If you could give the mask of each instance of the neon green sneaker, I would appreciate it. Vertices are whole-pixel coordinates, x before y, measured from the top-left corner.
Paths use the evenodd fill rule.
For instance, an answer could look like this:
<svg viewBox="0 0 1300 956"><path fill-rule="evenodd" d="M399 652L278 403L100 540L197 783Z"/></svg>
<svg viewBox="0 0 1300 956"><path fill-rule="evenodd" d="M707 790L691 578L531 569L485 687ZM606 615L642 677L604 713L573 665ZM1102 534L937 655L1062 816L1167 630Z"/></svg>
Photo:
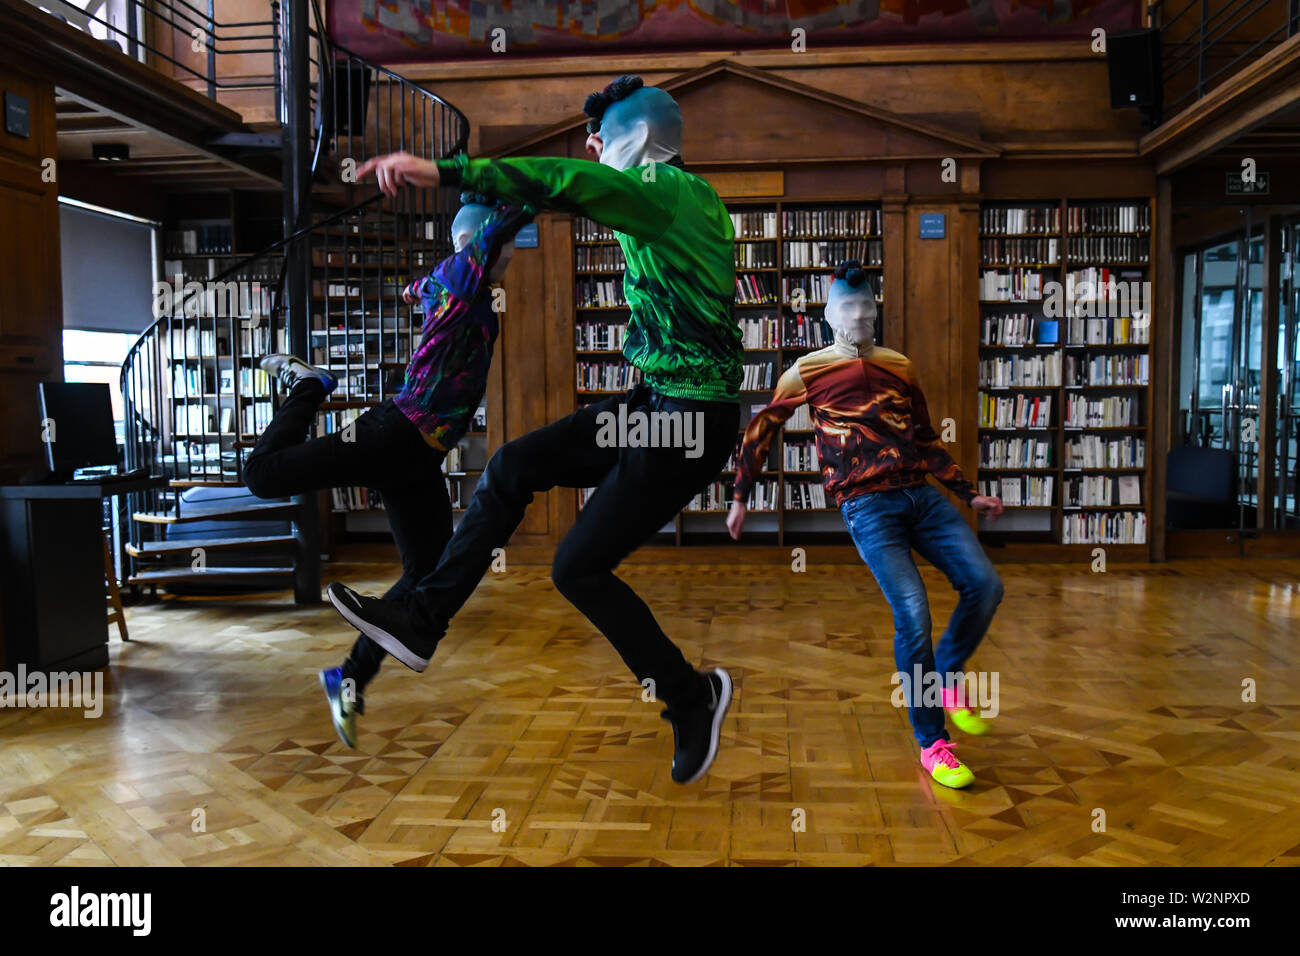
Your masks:
<svg viewBox="0 0 1300 956"><path fill-rule="evenodd" d="M980 736L988 734L992 728L989 721L980 716L977 712L967 707L963 694L956 688L942 688L942 702L944 710L955 726L963 732L971 735Z"/></svg>
<svg viewBox="0 0 1300 956"><path fill-rule="evenodd" d="M931 775L934 780L944 786L956 789L964 788L974 783L974 777L971 771L954 756L955 744L941 737L935 743L921 751L921 764Z"/></svg>

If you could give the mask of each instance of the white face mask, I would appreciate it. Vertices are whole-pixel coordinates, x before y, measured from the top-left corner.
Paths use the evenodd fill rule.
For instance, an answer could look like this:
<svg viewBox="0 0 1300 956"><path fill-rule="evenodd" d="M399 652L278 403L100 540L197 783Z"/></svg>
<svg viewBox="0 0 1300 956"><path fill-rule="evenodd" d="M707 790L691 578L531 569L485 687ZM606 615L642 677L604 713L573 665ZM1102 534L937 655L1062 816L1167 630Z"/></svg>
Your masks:
<svg viewBox="0 0 1300 956"><path fill-rule="evenodd" d="M864 295L841 296L826 305L824 315L834 332L837 342L850 346L860 352L868 350L874 345L874 325L877 311L869 288Z"/></svg>
<svg viewBox="0 0 1300 956"><path fill-rule="evenodd" d="M651 162L662 163L672 159L679 151L671 144L652 141L649 124L642 120L633 123L630 129L615 139L604 139L600 159L600 163L620 171L644 165Z"/></svg>

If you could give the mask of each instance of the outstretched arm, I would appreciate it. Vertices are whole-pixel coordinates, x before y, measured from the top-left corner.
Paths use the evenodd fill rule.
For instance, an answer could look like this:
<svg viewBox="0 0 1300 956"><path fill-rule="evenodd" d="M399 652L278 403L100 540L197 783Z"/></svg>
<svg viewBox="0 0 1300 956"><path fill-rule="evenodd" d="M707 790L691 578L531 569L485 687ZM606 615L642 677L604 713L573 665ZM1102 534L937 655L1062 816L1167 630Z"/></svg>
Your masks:
<svg viewBox="0 0 1300 956"><path fill-rule="evenodd" d="M462 154L451 159L428 161L403 152L370 159L356 170L359 179L373 172L385 194L394 195L403 187L461 186L511 202L529 205L537 209L550 208L582 215L647 243L655 240L673 223L675 203L665 200L665 190L651 186L656 180L644 181L636 171L620 171L588 160L548 157L519 157L503 159L470 159Z"/></svg>
<svg viewBox="0 0 1300 956"><path fill-rule="evenodd" d="M756 414L746 428L739 456L733 503L726 524L733 539L739 539L747 512L747 500L755 482L762 471L772 444L782 424L789 419L795 410L807 400L807 393L796 363L782 375L769 405Z"/></svg>

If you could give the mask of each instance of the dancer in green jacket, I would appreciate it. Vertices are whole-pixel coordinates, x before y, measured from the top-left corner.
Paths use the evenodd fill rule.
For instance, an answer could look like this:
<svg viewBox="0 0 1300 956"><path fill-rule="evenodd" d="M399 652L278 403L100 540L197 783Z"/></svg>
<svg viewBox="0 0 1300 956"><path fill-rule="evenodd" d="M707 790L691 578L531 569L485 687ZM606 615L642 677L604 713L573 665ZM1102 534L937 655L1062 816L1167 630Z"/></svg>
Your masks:
<svg viewBox="0 0 1300 956"><path fill-rule="evenodd" d="M361 595L335 582L329 589L330 600L344 617L406 665L422 672L455 615L490 566L494 549L506 545L534 494L558 487L596 489L556 552L551 575L557 588L607 637L639 681L667 705L663 715L675 729L672 779L683 784L702 777L715 757L732 688L726 670L696 671L659 626L646 605L613 570L715 479L736 446L743 349L733 308L735 290L734 233L729 215L712 187L681 165L681 113L670 95L626 75L587 99L589 146L600 162L562 158L454 159L432 162L401 153L373 159L359 167L359 175L375 174L382 190L392 195L404 187L452 186L490 193L504 201L587 216L613 230L627 260L623 291L630 311L624 354L643 379L628 392L586 405L573 414L502 446L491 459L465 515L435 568L407 598L383 599ZM648 436L625 422L649 422Z"/></svg>

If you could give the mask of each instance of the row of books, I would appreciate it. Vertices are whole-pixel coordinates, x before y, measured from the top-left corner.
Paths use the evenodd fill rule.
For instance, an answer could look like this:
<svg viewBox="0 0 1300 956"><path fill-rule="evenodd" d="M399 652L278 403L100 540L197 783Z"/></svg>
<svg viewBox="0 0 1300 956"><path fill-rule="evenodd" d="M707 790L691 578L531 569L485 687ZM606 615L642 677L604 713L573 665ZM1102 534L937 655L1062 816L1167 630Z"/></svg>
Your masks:
<svg viewBox="0 0 1300 956"><path fill-rule="evenodd" d="M1063 292L1067 302L1076 303L1088 299L1117 304L1120 308L1116 314L1131 314L1135 311L1149 311L1151 304L1151 290L1149 282L1144 281L1141 272L1133 270L1120 271L1107 267L1093 267L1071 270L1065 274Z"/></svg>
<svg viewBox="0 0 1300 956"><path fill-rule="evenodd" d="M983 239L980 243L981 265L993 266L1031 265L1040 266L1050 266L1059 264L1059 239L1053 238L1025 238Z"/></svg>
<svg viewBox="0 0 1300 956"><path fill-rule="evenodd" d="M997 479L977 481L977 488L980 494L1000 498L1006 507L1051 507L1054 503L1054 476L1020 475L1017 476L1003 476Z"/></svg>
<svg viewBox="0 0 1300 956"><path fill-rule="evenodd" d="M1118 354L1084 354L1080 355L1070 354L1065 357L1065 382L1066 386L1129 385L1147 385L1149 381L1149 356L1145 354L1130 355Z"/></svg>
<svg viewBox="0 0 1300 956"><path fill-rule="evenodd" d="M1065 507L1141 506L1141 476L1135 475L1114 477L1101 475L1086 475L1075 477L1067 477L1064 483Z"/></svg>
<svg viewBox="0 0 1300 956"><path fill-rule="evenodd" d="M785 507L789 510L804 510L823 509L828 507L825 489L822 483L808 481L788 482L785 486Z"/></svg>
<svg viewBox="0 0 1300 956"><path fill-rule="evenodd" d="M831 345L834 339L833 331L824 319L800 315L784 317L784 347L795 348L821 348Z"/></svg>
<svg viewBox="0 0 1300 956"><path fill-rule="evenodd" d="M745 348L756 349L779 348L781 344L780 321L776 316L764 315L759 317L743 317L738 320L742 331L742 344Z"/></svg>
<svg viewBox="0 0 1300 956"><path fill-rule="evenodd" d="M1135 316L1097 317L1083 317L1071 316L1066 319L1067 344L1072 346L1085 345L1144 345L1149 343L1150 325L1148 314L1142 314Z"/></svg>
<svg viewBox="0 0 1300 956"><path fill-rule="evenodd" d="M1039 300L1043 298L1044 274L1038 270L1016 267L1005 271L986 270L981 272L979 298L983 301L1020 301Z"/></svg>
<svg viewBox="0 0 1300 956"><path fill-rule="evenodd" d="M1069 469L1128 468L1145 468L1145 442L1143 438L1131 436L1107 439L1097 435L1082 435L1068 438L1064 446L1064 466Z"/></svg>
<svg viewBox="0 0 1300 956"><path fill-rule="evenodd" d="M752 268L775 268L777 264L776 249L776 242L747 242L738 244L734 247L735 257L735 262L737 269Z"/></svg>
<svg viewBox="0 0 1300 956"><path fill-rule="evenodd" d="M1022 355L1018 354L1001 355L979 360L979 385L987 387L1056 387L1062 383L1062 354L1058 349L1039 354Z"/></svg>
<svg viewBox="0 0 1300 956"><path fill-rule="evenodd" d="M1055 344L1058 324L1055 320L1047 320L1036 314L1024 312L1006 312L982 316L980 344L984 346L1023 346L1037 344L1041 338L1051 338L1050 344ZM1052 332L1050 336L1044 335L1048 331Z"/></svg>
<svg viewBox="0 0 1300 956"><path fill-rule="evenodd" d="M834 280L833 273L801 275L797 277L783 276L781 281L782 303L790 304L795 290L800 290L803 294L804 303L810 305L824 303L830 286ZM882 274L878 272L868 273L866 282L879 301L882 294Z"/></svg>
<svg viewBox="0 0 1300 956"><path fill-rule="evenodd" d="M1069 233L1107 234L1128 233L1145 233L1151 231L1150 205L1118 204L1074 206L1069 207L1067 221Z"/></svg>
<svg viewBox="0 0 1300 956"><path fill-rule="evenodd" d="M622 350L626 340L626 324L620 323L579 322L575 327L577 351L587 351Z"/></svg>
<svg viewBox="0 0 1300 956"><path fill-rule="evenodd" d="M783 235L788 238L855 238L880 236L880 212L873 208L849 209L843 208L783 210L782 223Z"/></svg>
<svg viewBox="0 0 1300 956"><path fill-rule="evenodd" d="M588 218L582 217L576 217L574 223L574 232L575 240L579 242L616 242L613 230Z"/></svg>
<svg viewBox="0 0 1300 956"><path fill-rule="evenodd" d="M1143 512L1081 512L1064 514L1062 525L1062 542L1068 544L1096 543L1105 544L1146 544L1147 518Z"/></svg>
<svg viewBox="0 0 1300 956"><path fill-rule="evenodd" d="M171 230L165 232L164 244L167 255L200 255L212 253L231 253L233 249L233 231L231 223L216 223L195 226L191 228Z"/></svg>
<svg viewBox="0 0 1300 956"><path fill-rule="evenodd" d="M683 510L690 512L729 511L734 499L734 481L714 481L692 499ZM747 506L751 511L773 511L777 509L778 495L778 483L776 479L759 479L755 483L748 497Z"/></svg>
<svg viewBox="0 0 1300 956"><path fill-rule="evenodd" d="M623 271L626 267L626 260L621 247L616 245L610 246L579 246L575 248L575 267L579 272L600 270L605 271Z"/></svg>
<svg viewBox="0 0 1300 956"><path fill-rule="evenodd" d="M1111 396L1092 398L1082 395L1067 394L1065 427L1095 428L1100 427L1140 427L1140 403L1135 396Z"/></svg>
<svg viewBox="0 0 1300 956"><path fill-rule="evenodd" d="M824 268L832 270L845 260L858 260L863 266L880 267L883 263L883 244L878 240L787 241L783 245L783 263L786 268Z"/></svg>
<svg viewBox="0 0 1300 956"><path fill-rule="evenodd" d="M761 362L760 363L748 364L743 364L741 391L770 390L774 384L774 362Z"/></svg>
<svg viewBox="0 0 1300 956"><path fill-rule="evenodd" d="M776 297L766 276L756 273L742 273L736 275L736 304L741 306L775 304Z"/></svg>
<svg viewBox="0 0 1300 956"><path fill-rule="evenodd" d="M174 397L197 397L216 394L233 394L235 390L235 369L230 367L218 369L205 365L194 366L178 364L173 367ZM270 397L270 377L261 368L241 367L238 371L239 391L242 398Z"/></svg>
<svg viewBox="0 0 1300 956"><path fill-rule="evenodd" d="M1051 395L1033 395L1019 394L1012 396L996 396L980 391L980 428L1003 428L1044 429L1051 426Z"/></svg>
<svg viewBox="0 0 1300 956"><path fill-rule="evenodd" d="M1109 237L1073 237L1069 239L1067 250L1067 261L1074 262L1112 261L1149 263L1150 253L1150 243L1148 237Z"/></svg>
<svg viewBox="0 0 1300 956"><path fill-rule="evenodd" d="M630 389L641 381L641 371L628 363L618 362L601 362L579 361L576 368L577 386L578 391L618 391Z"/></svg>
<svg viewBox="0 0 1300 956"><path fill-rule="evenodd" d="M1053 464L1052 443L1047 440L1032 438L998 438L985 434L980 440L979 457L979 467L986 469L1025 468L1050 468Z"/></svg>
<svg viewBox="0 0 1300 956"><path fill-rule="evenodd" d="M783 446L783 466L786 471L820 471L819 459L815 441L804 441L787 443Z"/></svg>
<svg viewBox="0 0 1300 956"><path fill-rule="evenodd" d="M777 237L777 215L774 211L757 211L731 212L730 217L732 221L734 233L737 239L773 239Z"/></svg>
<svg viewBox="0 0 1300 956"><path fill-rule="evenodd" d="M625 307L627 303L624 297L622 276L617 278L599 279L587 277L579 278L576 283L575 296L577 308L594 308Z"/></svg>
<svg viewBox="0 0 1300 956"><path fill-rule="evenodd" d="M342 512L372 510L383 510L384 506L381 494L375 490L357 486L337 487L331 489L333 511Z"/></svg>
<svg viewBox="0 0 1300 956"><path fill-rule="evenodd" d="M981 210L981 219L980 230L983 235L1007 235L1060 233L1060 207L1054 206L1018 207L986 207Z"/></svg>

